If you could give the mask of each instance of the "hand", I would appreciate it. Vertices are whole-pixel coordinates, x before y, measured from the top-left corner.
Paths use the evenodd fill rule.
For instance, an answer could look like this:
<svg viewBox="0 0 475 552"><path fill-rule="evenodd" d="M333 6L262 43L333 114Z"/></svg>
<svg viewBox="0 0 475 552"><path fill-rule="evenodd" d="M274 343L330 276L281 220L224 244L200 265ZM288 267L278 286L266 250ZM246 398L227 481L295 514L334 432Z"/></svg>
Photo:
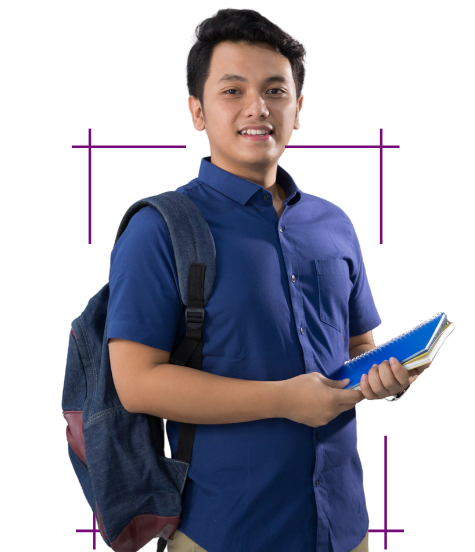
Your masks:
<svg viewBox="0 0 475 552"><path fill-rule="evenodd" d="M365 398L369 400L382 399L396 394L405 389L416 380L423 371L430 366L430 362L422 366L408 370L395 358L391 356L390 361L385 360L380 365L374 364L367 374L363 374L360 383L361 390ZM367 379L363 379L366 375Z"/></svg>
<svg viewBox="0 0 475 552"><path fill-rule="evenodd" d="M356 404L366 398L360 390L342 389L351 382L348 378L343 380L332 380L317 372L302 374L286 380L279 381L279 392L274 417L281 417L313 427L319 427L327 424L342 412L354 408Z"/></svg>

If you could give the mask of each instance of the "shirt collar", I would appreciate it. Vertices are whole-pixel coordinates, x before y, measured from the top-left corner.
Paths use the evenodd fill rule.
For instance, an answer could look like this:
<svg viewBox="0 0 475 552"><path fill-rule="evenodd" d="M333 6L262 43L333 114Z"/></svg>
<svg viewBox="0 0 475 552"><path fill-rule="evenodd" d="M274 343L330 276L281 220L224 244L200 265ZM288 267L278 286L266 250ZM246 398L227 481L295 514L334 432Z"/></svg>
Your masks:
<svg viewBox="0 0 475 552"><path fill-rule="evenodd" d="M211 163L211 156L202 158L199 172L198 179L229 198L244 206L256 192L266 190L263 186L235 175ZM279 164L277 170L276 179L278 183L284 190L286 194L286 199L282 202L285 204L289 203L292 205L299 201L301 193L293 179Z"/></svg>

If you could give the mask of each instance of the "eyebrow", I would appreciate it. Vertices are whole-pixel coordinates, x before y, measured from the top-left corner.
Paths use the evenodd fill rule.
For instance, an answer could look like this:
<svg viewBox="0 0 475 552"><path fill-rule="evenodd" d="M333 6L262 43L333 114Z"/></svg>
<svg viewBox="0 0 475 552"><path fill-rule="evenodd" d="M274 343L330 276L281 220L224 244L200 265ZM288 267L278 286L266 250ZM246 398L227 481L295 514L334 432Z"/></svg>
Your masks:
<svg viewBox="0 0 475 552"><path fill-rule="evenodd" d="M233 81L248 82L248 80L240 75L230 74L226 74L218 80L218 83L224 81ZM273 82L277 82L288 83L288 79L282 75L279 74L268 77L264 82L266 83Z"/></svg>

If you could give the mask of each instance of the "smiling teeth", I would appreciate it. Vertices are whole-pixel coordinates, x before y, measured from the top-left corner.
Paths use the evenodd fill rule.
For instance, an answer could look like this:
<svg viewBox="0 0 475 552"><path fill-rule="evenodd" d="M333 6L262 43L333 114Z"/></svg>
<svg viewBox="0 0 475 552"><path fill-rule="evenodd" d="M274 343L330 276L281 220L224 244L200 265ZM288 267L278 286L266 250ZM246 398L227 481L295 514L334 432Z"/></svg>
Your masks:
<svg viewBox="0 0 475 552"><path fill-rule="evenodd" d="M270 134L270 131L256 130L245 130L241 131L241 134L257 134L261 135Z"/></svg>

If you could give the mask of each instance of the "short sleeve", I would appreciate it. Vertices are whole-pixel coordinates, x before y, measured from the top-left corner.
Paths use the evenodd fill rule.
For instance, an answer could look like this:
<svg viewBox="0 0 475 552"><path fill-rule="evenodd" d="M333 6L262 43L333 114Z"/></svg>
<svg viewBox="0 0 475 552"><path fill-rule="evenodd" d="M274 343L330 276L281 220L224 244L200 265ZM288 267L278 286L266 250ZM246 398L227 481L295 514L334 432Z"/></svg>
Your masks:
<svg viewBox="0 0 475 552"><path fill-rule="evenodd" d="M349 336L351 337L365 333L375 328L381 324L381 320L375 304L368 280L363 259L359 241L353 225L351 223L351 229L354 263L354 284L350 295L349 304Z"/></svg>
<svg viewBox="0 0 475 552"><path fill-rule="evenodd" d="M138 211L130 220L127 227L115 244L111 254L111 262L109 280L110 293L107 316L108 321L107 338L122 338L171 352L182 314L183 305L179 291L173 248L167 225L162 215L153 206L147 206Z"/></svg>

